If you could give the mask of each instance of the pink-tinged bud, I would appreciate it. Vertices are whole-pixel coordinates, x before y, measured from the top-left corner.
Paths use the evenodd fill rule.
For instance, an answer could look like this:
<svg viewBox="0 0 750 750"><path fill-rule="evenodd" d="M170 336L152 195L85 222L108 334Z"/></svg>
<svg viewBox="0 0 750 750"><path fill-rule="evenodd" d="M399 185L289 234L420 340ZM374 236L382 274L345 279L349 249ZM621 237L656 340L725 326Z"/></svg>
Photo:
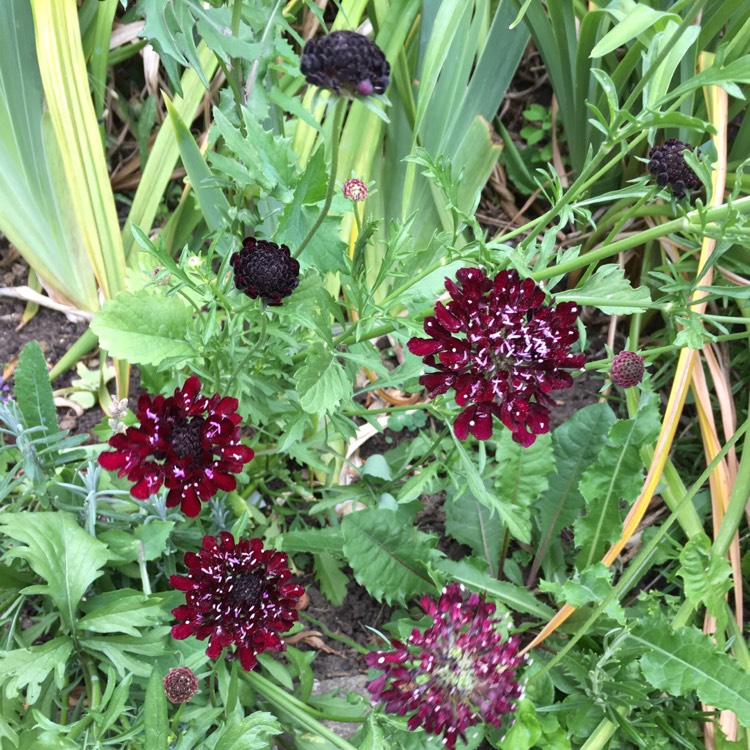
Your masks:
<svg viewBox="0 0 750 750"><path fill-rule="evenodd" d="M343 186L343 196L348 199L356 202L363 201L368 197L368 188L364 182L356 178L352 178L345 182Z"/></svg>

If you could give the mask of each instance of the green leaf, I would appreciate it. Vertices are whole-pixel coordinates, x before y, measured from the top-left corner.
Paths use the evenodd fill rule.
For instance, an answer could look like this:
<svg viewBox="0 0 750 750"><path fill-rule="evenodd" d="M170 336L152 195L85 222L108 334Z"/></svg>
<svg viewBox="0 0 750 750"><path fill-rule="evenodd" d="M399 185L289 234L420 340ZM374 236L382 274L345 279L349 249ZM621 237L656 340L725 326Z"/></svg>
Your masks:
<svg viewBox="0 0 750 750"><path fill-rule="evenodd" d="M521 512L540 497L549 487L548 475L554 470L554 459L551 434L539 435L533 444L525 448L513 440L510 431L504 429L500 434L497 443L496 459L497 465L494 487L501 501L514 506Z"/></svg>
<svg viewBox="0 0 750 750"><path fill-rule="evenodd" d="M500 553L504 526L497 513L477 501L470 492L464 492L455 497L447 499L444 505L446 532L459 542L470 547L474 554L484 559L493 575L497 573L496 568ZM436 461L432 466L440 466Z"/></svg>
<svg viewBox="0 0 750 750"><path fill-rule="evenodd" d="M320 529L312 529L289 531L285 532L279 537L278 548L290 554L298 552L308 552L325 553L339 558L343 553L343 536L340 527L327 527Z"/></svg>
<svg viewBox="0 0 750 750"><path fill-rule="evenodd" d="M431 591L434 587L426 572L425 564L435 543L434 539L399 521L395 513L382 509L369 509L348 514L342 521L342 529L344 537L344 553L354 573L356 579L376 599L390 604L395 601L404 602L415 595Z"/></svg>
<svg viewBox="0 0 750 750"><path fill-rule="evenodd" d="M282 729L278 721L271 713L256 711L249 716L239 720L233 715L224 727L219 730L220 735L214 750L266 750L270 746L272 737L281 733Z"/></svg>
<svg viewBox="0 0 750 750"><path fill-rule="evenodd" d="M92 582L102 574L102 568L109 558L109 553L105 545L80 528L72 514L65 512L22 512L17 514L0 516L0 520L4 533L25 546L14 546L5 553L4 560L19 559L25 561L33 571L48 583L28 586L23 593L43 594L50 597L60 612L67 628L71 631L76 630L76 614L79 602Z"/></svg>
<svg viewBox="0 0 750 750"><path fill-rule="evenodd" d="M529 543L531 536L530 523L527 516L523 517L516 508L505 502L493 491L489 491L477 466L459 440L452 435L454 442L469 490L475 499L490 509L496 511L513 536L518 540L524 543Z"/></svg>
<svg viewBox="0 0 750 750"><path fill-rule="evenodd" d="M618 19L618 23L596 44L590 54L592 58L604 56L629 42L645 32L651 32L646 34L645 45L653 38L653 32L655 28L662 28L667 19L671 18L680 21L679 15L666 13L650 8L646 5L629 0L625 2L613 3L605 9Z"/></svg>
<svg viewBox="0 0 750 750"><path fill-rule="evenodd" d="M169 728L167 699L164 687L162 670L158 665L154 665L147 684L144 706L144 717L145 745L151 750L166 750L169 746Z"/></svg>
<svg viewBox="0 0 750 750"><path fill-rule="evenodd" d="M331 350L325 345L312 352L305 363L296 373L297 383L297 389L300 399L300 403L304 411L311 414L317 414L319 418L334 412L343 400L351 397L353 389L344 369L335 359Z"/></svg>
<svg viewBox="0 0 750 750"><path fill-rule="evenodd" d="M373 454L367 458L365 464L360 471L360 477L368 476L387 481L392 481L392 475L390 467L385 457L381 454Z"/></svg>
<svg viewBox="0 0 750 750"><path fill-rule="evenodd" d="M504 604L513 611L528 613L546 621L554 615L554 610L536 599L533 593L522 587L505 581L498 581L496 577L476 568L468 558L457 562L445 558L436 563L436 568L454 580L464 584L470 589L481 592L485 592Z"/></svg>
<svg viewBox="0 0 750 750"><path fill-rule="evenodd" d="M120 635L90 636L81 642L82 649L91 654L99 661L109 662L117 671L121 678L130 672L139 677L148 678L152 672L154 661L165 654L168 643L167 639L171 630L169 626L157 626L136 636L128 635Z"/></svg>
<svg viewBox="0 0 750 750"><path fill-rule="evenodd" d="M313 557L313 570L321 592L325 598L335 606L340 606L345 598L349 582L348 576L341 571L342 563L327 553L315 553Z"/></svg>
<svg viewBox="0 0 750 750"><path fill-rule="evenodd" d="M110 699L107 699L106 692L102 702L106 705L106 710L101 716L101 718L97 717L96 723L98 735L101 738L114 724L120 720L125 710L131 708L126 705L128 700L130 688L132 681L132 675L128 675L122 680L118 680L115 671L110 669L107 676L107 693L114 684L115 686Z"/></svg>
<svg viewBox="0 0 750 750"><path fill-rule="evenodd" d="M633 289L628 280L624 278L624 270L617 264L607 264L597 268L596 272L581 287L555 294L555 302L570 300L580 305L588 305L597 307L606 314L628 314L640 312L650 307L652 303L649 291L646 287L640 287Z"/></svg>
<svg viewBox="0 0 750 750"><path fill-rule="evenodd" d="M145 289L134 292L121 292L115 299L107 301L91 323L91 328L98 337L102 346L114 357L123 359L133 364L160 365L167 359L181 361L187 359L194 354L193 348L186 340L187 333L193 325L193 311L177 296L156 296Z"/></svg>
<svg viewBox="0 0 750 750"><path fill-rule="evenodd" d="M48 435L59 432L52 391L45 359L37 341L30 341L23 348L20 354L14 380L14 394L27 428L40 426L44 428L44 433Z"/></svg>
<svg viewBox="0 0 750 750"><path fill-rule="evenodd" d="M542 560L550 560L549 549L557 540L562 529L572 524L583 510L583 498L578 487L582 475L595 460L604 443L611 424L615 421L615 415L607 404L592 404L574 413L572 417L554 431L552 439L555 462L555 472L549 476L549 488L538 501L538 515L541 537L534 565L535 571Z"/></svg>
<svg viewBox="0 0 750 750"><path fill-rule="evenodd" d="M644 480L644 465L640 451L642 446L652 444L658 435L661 424L658 399L653 392L644 391L635 419L615 421L609 431L609 440L600 452L595 463L589 466L582 476L579 487L586 504L586 513L574 520L575 544L582 549L577 558L578 569L585 568L602 557L608 544L618 540L622 527L621 502L630 505L639 496Z"/></svg>
<svg viewBox="0 0 750 750"><path fill-rule="evenodd" d="M684 546L680 554L680 567L676 573L684 579L684 591L686 599L697 608L704 604L717 622L717 632L723 632L726 625L727 611L725 605L725 595L732 587L732 571L729 561L724 557L716 554L712 549L712 544L707 535L701 534L692 537Z"/></svg>
<svg viewBox="0 0 750 750"><path fill-rule="evenodd" d="M65 683L65 677L68 672L67 662L73 650L74 643L68 636L60 636L40 645L22 649L0 652L0 685L4 685L6 697L11 698L25 690L25 701L33 705L38 700L42 684L53 671L56 687L61 690Z"/></svg>
<svg viewBox="0 0 750 750"><path fill-rule="evenodd" d="M223 154L210 153L208 159L220 170L227 172L228 176L238 178L247 185L254 184L261 188L261 196L271 195L284 203L289 203L293 198L292 188L297 182L296 158L290 147L290 141L263 129L253 116L247 109L243 109L243 117L246 133L235 127L219 108L215 107L213 111L216 127L224 139L227 148L239 159L239 163ZM239 166L242 170L241 175L235 171ZM232 175L226 170L233 169Z"/></svg>
<svg viewBox="0 0 750 750"><path fill-rule="evenodd" d="M164 614L162 598L158 596L148 596L130 589L119 589L115 591L102 593L88 599L82 607L87 614L78 621L78 629L98 633L124 633L136 636L140 635L138 628L147 628L164 620Z"/></svg>
<svg viewBox="0 0 750 750"><path fill-rule="evenodd" d="M750 676L730 655L719 650L708 635L704 634L694 627L682 627L673 630L662 616L653 616L638 625L628 636L628 641L634 642L647 650L640 660L641 669L646 680L655 688L676 696L682 696L696 693L703 703L734 712L743 726L750 727Z"/></svg>
<svg viewBox="0 0 750 750"><path fill-rule="evenodd" d="M222 191L214 184L215 180L194 138L168 96L164 95L164 99L172 126L175 132L183 165L187 171L191 186L194 191L207 225L210 231L216 232L225 224L229 211L229 204Z"/></svg>
<svg viewBox="0 0 750 750"><path fill-rule="evenodd" d="M611 580L614 572L604 564L600 562L575 575L574 579L566 581L562 586L542 580L540 584L540 590L544 592L553 592L561 600L577 608L592 604L597 604L610 594L612 590ZM604 609L605 613L619 623L624 623L626 619L625 612L617 599L612 599Z"/></svg>

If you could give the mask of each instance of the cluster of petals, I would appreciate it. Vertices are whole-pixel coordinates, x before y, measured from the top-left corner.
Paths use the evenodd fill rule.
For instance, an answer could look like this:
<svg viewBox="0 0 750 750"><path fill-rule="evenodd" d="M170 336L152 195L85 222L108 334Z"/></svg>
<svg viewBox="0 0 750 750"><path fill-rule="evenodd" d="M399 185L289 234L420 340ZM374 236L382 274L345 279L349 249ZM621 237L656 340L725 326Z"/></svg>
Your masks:
<svg viewBox="0 0 750 750"><path fill-rule="evenodd" d="M180 506L185 515L195 517L200 512L201 501L206 502L220 490L230 491L236 488L235 474L241 472L244 465L253 458L253 450L240 443L240 416L236 414L238 399L215 394L209 398L200 394L201 384L197 376L191 376L171 397L143 395L139 398L137 409L138 427L132 426L110 438L109 445L113 450L101 454L98 459L101 466L135 482L130 491L134 498L144 500L154 494L164 485L168 488L167 507Z"/></svg>
<svg viewBox="0 0 750 750"><path fill-rule="evenodd" d="M434 621L423 633L415 628L405 643L396 640L392 641L393 650L369 653L367 657L368 666L383 671L381 675L366 685L374 697L382 703L386 711L402 716L409 714L408 728L414 730L421 726L428 733L443 736L443 744L450 750L454 749L458 737L465 741L466 728L484 722L499 728L505 716L515 710L516 702L524 693L515 673L524 659L518 655L519 639L515 636L506 639L500 630L501 620L495 616L495 605L474 593L465 600L462 586L453 582L446 587L437 603L429 597L422 598L422 608Z"/></svg>
<svg viewBox="0 0 750 750"><path fill-rule="evenodd" d="M569 370L580 370L585 363L585 354L571 352L571 347L579 338L577 323L579 308L573 301L546 306L544 291L531 279L521 279L515 270L500 271L491 281L479 267L458 270L457 283L447 278L444 284L452 299L446 304L437 303L434 316L425 318L424 329L430 338L413 337L408 343L409 352L424 358L423 363L438 370L420 377L420 382L433 397L454 388L456 404L466 407L455 420L454 433L461 440L470 434L481 441L492 437L494 415L512 432L514 440L524 446L532 445L537 436L550 431L550 407L554 405L550 392L570 387L573 383Z"/></svg>
<svg viewBox="0 0 750 750"><path fill-rule="evenodd" d="M268 651L282 651L286 648L280 634L289 630L298 618L296 606L304 591L303 587L290 581L291 574L286 553L264 549L261 539L243 539L238 542L227 532L220 532L219 537L205 536L199 553L185 552L184 561L188 571L186 576L172 575L169 582L174 588L185 593L186 603L171 611L179 623L172 627L172 637L181 640L193 635L200 640L209 639L206 655L212 659L218 658L226 647L235 647L227 654L229 659L239 658L242 668L249 671L256 666L258 654Z"/></svg>

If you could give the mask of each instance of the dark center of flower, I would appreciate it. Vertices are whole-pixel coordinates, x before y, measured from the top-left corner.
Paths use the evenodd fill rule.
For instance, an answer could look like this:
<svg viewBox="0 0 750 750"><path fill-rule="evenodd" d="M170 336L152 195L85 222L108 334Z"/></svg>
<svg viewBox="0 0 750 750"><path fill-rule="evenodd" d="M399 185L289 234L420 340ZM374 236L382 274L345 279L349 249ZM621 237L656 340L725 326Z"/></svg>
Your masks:
<svg viewBox="0 0 750 750"><path fill-rule="evenodd" d="M196 416L191 419L180 417L176 419L173 425L170 438L171 445L174 451L180 459L184 459L190 456L199 461L202 451L202 428L205 421L202 417Z"/></svg>
<svg viewBox="0 0 750 750"><path fill-rule="evenodd" d="M264 571L253 570L248 572L242 573L235 579L233 587L229 595L230 600L234 606L245 608L249 608L261 603L261 599L264 588L265 578Z"/></svg>

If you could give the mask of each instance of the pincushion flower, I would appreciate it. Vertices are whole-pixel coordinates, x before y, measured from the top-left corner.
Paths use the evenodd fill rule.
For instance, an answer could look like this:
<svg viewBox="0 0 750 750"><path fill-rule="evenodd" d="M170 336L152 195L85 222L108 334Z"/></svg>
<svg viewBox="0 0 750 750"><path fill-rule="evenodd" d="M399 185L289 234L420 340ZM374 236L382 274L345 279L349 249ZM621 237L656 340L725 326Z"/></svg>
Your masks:
<svg viewBox="0 0 750 750"><path fill-rule="evenodd" d="M657 185L661 187L669 185L675 198L684 198L686 190L697 190L701 188L702 184L693 170L686 162L684 156L685 151L693 151L693 147L672 137L663 144L653 146L649 152L649 158L648 169L656 178Z"/></svg>
<svg viewBox="0 0 750 750"><path fill-rule="evenodd" d="M340 30L316 39L310 39L305 45L300 61L300 69L308 83L332 90L337 93L351 96L357 94L364 96L384 93L389 83L390 67L381 49L367 37L352 31Z"/></svg>
<svg viewBox="0 0 750 750"><path fill-rule="evenodd" d="M610 372L610 377L613 383L618 386L624 388L628 388L633 387L642 381L645 371L644 360L637 353L628 351L622 351L613 357Z"/></svg>
<svg viewBox="0 0 750 750"><path fill-rule="evenodd" d="M369 653L366 658L368 666L384 672L366 686L383 705L386 711L402 716L412 712L407 727L413 731L421 726L428 734L443 735L443 743L449 750L453 750L459 737L465 741L464 733L468 727L484 721L499 729L504 716L514 711L516 702L524 694L515 672L524 659L518 655L519 639L515 636L506 639L501 632L502 621L494 615L496 606L473 592L465 601L462 586L453 582L445 588L438 602L426 596L421 600L422 607L434 622L423 634L415 628L406 642L392 641L393 650Z"/></svg>
<svg viewBox="0 0 750 750"><path fill-rule="evenodd" d="M280 306L284 297L289 296L298 285L300 266L298 261L291 257L289 248L285 245L280 246L273 242L249 237L244 239L242 249L231 256L230 263L234 270L235 287L253 299L260 297L268 306Z"/></svg>
<svg viewBox="0 0 750 750"><path fill-rule="evenodd" d="M244 539L236 543L230 533L220 532L219 537L205 536L199 553L186 552L184 558L188 571L187 576L171 575L170 582L173 587L185 593L186 603L171 611L179 622L172 627L172 638L182 640L194 634L199 640L209 639L206 655L212 659L218 658L224 649L233 646L228 659L239 658L242 668L249 671L255 667L258 654L268 651L284 651L286 646L280 635L289 630L298 618L296 606L304 591L303 587L290 581L291 573L287 565L287 554L273 550L265 550L260 539Z"/></svg>
<svg viewBox="0 0 750 750"><path fill-rule="evenodd" d="M571 352L571 345L578 341L577 320L580 308L573 302L562 302L554 306L544 304L545 292L531 279L521 280L515 270L501 271L492 281L479 268L464 268L457 272L457 284L447 278L444 285L452 298L447 304L437 303L434 316L427 317L423 325L429 339L414 337L407 344L410 352L423 358L424 363L439 370L422 376L419 381L434 397L454 388L456 404L466 407L455 420L454 433L460 439L466 439L469 433L479 440L490 439L494 415L512 432L513 440L524 446L532 445L538 435L550 431L550 407L555 403L549 394L554 390L568 388L574 383L568 370L579 370L585 363L585 354Z"/></svg>
<svg viewBox="0 0 750 750"><path fill-rule="evenodd" d="M253 458L253 451L240 443L240 417L236 412L238 399L215 394L209 398L200 394L201 382L192 375L171 397L143 395L139 398L136 415L140 424L110 438L109 446L114 450L100 454L98 461L100 465L135 483L129 493L138 500L145 500L164 485L168 488L167 507L180 505L184 514L194 518L200 512L201 501L206 502L220 490L232 491L236 486L236 479L231 475L241 472L244 464Z"/></svg>
<svg viewBox="0 0 750 750"><path fill-rule="evenodd" d="M165 677L163 683L166 696L173 703L179 704L187 702L198 692L199 684L198 679L191 669L184 667L172 668Z"/></svg>
<svg viewBox="0 0 750 750"><path fill-rule="evenodd" d="M342 192L344 197L349 200L356 202L364 201L368 195L368 190L367 186L363 181L356 178L351 178L344 183Z"/></svg>

